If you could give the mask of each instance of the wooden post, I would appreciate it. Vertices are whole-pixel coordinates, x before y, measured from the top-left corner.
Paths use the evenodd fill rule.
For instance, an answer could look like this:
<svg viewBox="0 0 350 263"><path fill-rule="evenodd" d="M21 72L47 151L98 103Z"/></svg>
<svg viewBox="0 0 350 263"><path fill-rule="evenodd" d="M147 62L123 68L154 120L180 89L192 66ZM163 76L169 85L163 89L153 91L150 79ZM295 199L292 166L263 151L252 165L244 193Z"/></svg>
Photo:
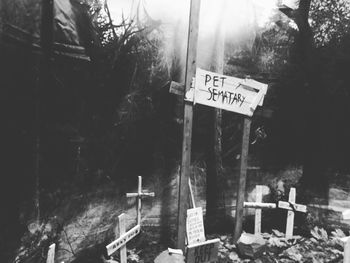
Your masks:
<svg viewBox="0 0 350 263"><path fill-rule="evenodd" d="M178 209L177 242L176 247L185 251L186 225L186 215L188 207L188 200L189 192L188 179L190 178L191 150L192 135L193 113L193 106L192 102L184 101L184 123L183 132L182 155L180 178L178 196ZM197 47L198 39L200 6L201 0L191 0L189 27L188 35L187 58L186 63L185 86L185 93L190 90L192 79L195 75L196 67Z"/></svg>
<svg viewBox="0 0 350 263"><path fill-rule="evenodd" d="M55 250L56 244L54 244L56 243L52 244L49 246L49 250L48 251L46 263L54 263L55 255Z"/></svg>
<svg viewBox="0 0 350 263"><path fill-rule="evenodd" d="M261 209L256 209L255 212L255 222L254 233L256 234L260 234L261 232ZM258 185L256 188L256 202L262 202L262 185Z"/></svg>
<svg viewBox="0 0 350 263"><path fill-rule="evenodd" d="M125 215L124 213L118 216L119 225L118 223L119 231L119 235L121 236L126 232L125 228L126 229L125 223L126 223ZM127 263L127 253L126 244L120 248L120 263Z"/></svg>
<svg viewBox="0 0 350 263"><path fill-rule="evenodd" d="M347 237L347 238L344 243L344 261L342 262L346 263L350 263L350 237Z"/></svg>
<svg viewBox="0 0 350 263"><path fill-rule="evenodd" d="M242 232L242 227L244 207L245 192L246 184L247 167L248 159L249 142L251 123L251 118L247 117L244 117L243 135L242 146L241 159L240 170L240 174L238 188L238 193L236 206L235 225L234 238L234 242L237 242Z"/></svg>
<svg viewBox="0 0 350 263"><path fill-rule="evenodd" d="M34 144L35 158L34 164L35 178L35 182L34 205L36 215L36 219L38 226L40 223L40 179L41 139L40 137L42 121L42 113L44 109L42 108L43 100L42 95L44 90L49 86L50 76L50 69L51 65L50 61L52 56L53 45L54 31L54 7L53 0L42 0L41 17L41 24L40 43L42 47L43 55L40 60L40 68L38 82L36 85L35 96L36 101L35 104L35 134L36 136Z"/></svg>

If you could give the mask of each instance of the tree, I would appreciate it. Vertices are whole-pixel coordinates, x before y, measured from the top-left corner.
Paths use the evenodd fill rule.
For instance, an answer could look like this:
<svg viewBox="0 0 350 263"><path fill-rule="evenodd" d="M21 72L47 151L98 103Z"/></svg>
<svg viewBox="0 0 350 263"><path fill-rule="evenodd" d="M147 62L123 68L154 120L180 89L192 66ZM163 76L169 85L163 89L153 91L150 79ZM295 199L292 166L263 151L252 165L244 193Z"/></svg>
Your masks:
<svg viewBox="0 0 350 263"><path fill-rule="evenodd" d="M298 93L299 102L299 106L302 110L303 115L300 124L304 134L302 142L303 146L302 150L303 154L303 174L301 180L301 184L305 190L312 191L324 197L327 197L328 191L328 179L326 174L326 170L328 163L329 155L327 147L327 134L324 128L324 120L328 114L328 110L325 106L329 100L329 87L325 84L324 80L326 73L330 71L327 67L329 60L321 60L324 54L324 48L339 43L342 37L348 33L349 23L349 3L346 1L339 1L329 0L321 1L301 0L296 10L284 6L280 10L290 18L296 25L298 30L296 35L290 62L294 67L294 73L296 77L295 88L294 93Z"/></svg>

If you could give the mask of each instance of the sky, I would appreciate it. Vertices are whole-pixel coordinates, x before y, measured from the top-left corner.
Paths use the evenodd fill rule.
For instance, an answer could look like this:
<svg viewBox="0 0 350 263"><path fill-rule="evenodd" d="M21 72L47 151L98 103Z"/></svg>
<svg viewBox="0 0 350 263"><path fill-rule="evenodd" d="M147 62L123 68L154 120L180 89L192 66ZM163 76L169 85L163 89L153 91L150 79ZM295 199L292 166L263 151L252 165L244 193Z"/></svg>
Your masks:
<svg viewBox="0 0 350 263"><path fill-rule="evenodd" d="M252 45L256 35L257 28L262 26L269 21L276 7L277 0L201 0L201 7L199 33L198 55L198 64L203 66L203 69L208 69L213 56L218 37L223 35L226 42L241 39ZM122 14L126 17L130 17L136 14L136 9L139 2L140 1L151 18L155 20L160 20L166 36L164 42L164 52L171 66L171 60L176 56L184 65L186 56L187 39L190 3L190 0L108 0L108 5L115 24L121 21ZM218 32L224 33L219 36Z"/></svg>

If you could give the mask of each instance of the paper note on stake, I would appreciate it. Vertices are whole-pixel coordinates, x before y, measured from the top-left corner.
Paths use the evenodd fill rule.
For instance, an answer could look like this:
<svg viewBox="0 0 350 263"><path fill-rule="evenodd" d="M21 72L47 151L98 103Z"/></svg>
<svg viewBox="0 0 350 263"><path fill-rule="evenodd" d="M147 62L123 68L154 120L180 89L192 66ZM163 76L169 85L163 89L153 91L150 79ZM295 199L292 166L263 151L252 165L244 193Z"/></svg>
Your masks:
<svg viewBox="0 0 350 263"><path fill-rule="evenodd" d="M196 208L190 209L187 210L186 229L187 235L188 245L196 244L197 243L203 242L205 241L205 237L203 219L203 214L201 206Z"/></svg>

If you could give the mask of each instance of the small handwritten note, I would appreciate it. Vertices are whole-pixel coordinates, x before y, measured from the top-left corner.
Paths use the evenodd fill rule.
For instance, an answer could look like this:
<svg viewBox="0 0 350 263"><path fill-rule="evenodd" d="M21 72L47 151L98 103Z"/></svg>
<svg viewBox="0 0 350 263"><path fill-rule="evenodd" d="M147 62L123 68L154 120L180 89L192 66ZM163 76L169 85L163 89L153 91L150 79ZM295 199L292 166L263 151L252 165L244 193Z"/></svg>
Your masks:
<svg viewBox="0 0 350 263"><path fill-rule="evenodd" d="M196 244L197 243L204 242L205 240L205 236L203 220L203 212L201 207L197 207L199 208L188 209L187 212L186 229L187 235L188 245Z"/></svg>

